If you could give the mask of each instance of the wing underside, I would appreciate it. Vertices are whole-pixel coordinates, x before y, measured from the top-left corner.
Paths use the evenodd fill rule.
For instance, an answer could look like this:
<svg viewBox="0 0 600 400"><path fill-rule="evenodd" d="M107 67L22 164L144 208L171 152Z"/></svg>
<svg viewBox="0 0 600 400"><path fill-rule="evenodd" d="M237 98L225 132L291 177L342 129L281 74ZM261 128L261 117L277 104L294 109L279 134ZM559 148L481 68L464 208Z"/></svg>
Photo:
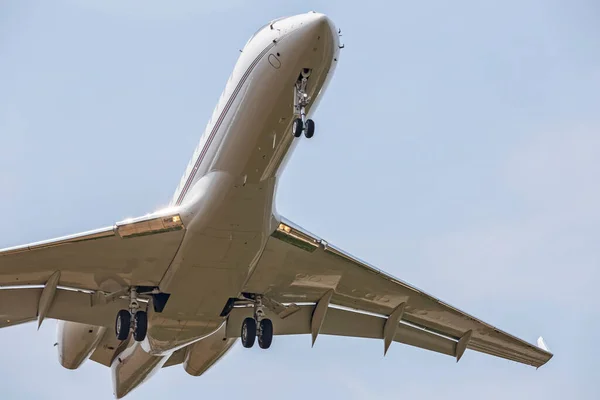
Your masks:
<svg viewBox="0 0 600 400"><path fill-rule="evenodd" d="M275 334L311 334L314 340L321 334L383 339L386 351L393 341L460 358L466 348L537 367L547 362L553 356L548 351L528 343L479 320L400 280L390 276L341 250L287 220L282 220L266 243L264 251L243 291L262 294L277 304L299 304L282 317L270 311L269 315L275 322ZM41 309L45 317L100 326L112 326L116 312L128 306L119 298L109 302L100 301L105 293L133 285L157 286L183 238L184 227L178 214L149 216L116 224L112 227L0 251L0 286L18 285L22 287L0 290L0 327L32 321L39 317ZM242 320L252 312L247 308L234 308L228 317L227 337L236 337ZM110 363L115 343L106 343L104 347L100 346L91 358L105 365ZM182 355L177 354L169 365L180 364ZM51 282L51 301L44 301L45 295Z"/></svg>
<svg viewBox="0 0 600 400"><path fill-rule="evenodd" d="M466 348L537 367L547 362L553 356L549 352L506 333L396 278L392 277L334 246L289 221L283 219L277 223L277 228L268 240L264 252L244 290L251 293L262 293L274 301L285 304L314 304L300 307L300 311L284 319L281 334L300 333L325 334L377 338L383 338L385 342L396 341L460 358ZM315 332L314 321L317 317L321 319L322 331ZM325 303L322 309L327 311L317 312L320 303ZM232 318L236 318L241 311L234 310Z"/></svg>
<svg viewBox="0 0 600 400"><path fill-rule="evenodd" d="M148 286L157 285L174 256L182 240L184 233L184 226L179 215L175 213L162 213L120 222L110 227L35 243L0 250L0 287L7 286L45 285L53 274L60 270L59 286L89 290L110 291L133 285Z"/></svg>
<svg viewBox="0 0 600 400"><path fill-rule="evenodd" d="M45 317L99 326L113 327L115 316L119 309L127 308L128 303L114 295L131 286L157 286L176 253L185 233L185 228L178 213L170 210L116 223L113 226L41 242L0 250L0 328L27 322L37 319L40 324Z"/></svg>
<svg viewBox="0 0 600 400"><path fill-rule="evenodd" d="M318 334L352 337L379 339L384 339L384 330L387 319L383 317L359 313L329 306ZM456 355L457 342L448 338L428 332L401 322L393 334L392 341L398 342L452 356ZM285 335L312 334L312 323L316 305L301 305L298 311L283 319L276 314L267 310L266 317L273 319L274 335ZM240 337L239 327L244 319L252 316L253 312L252 308L235 308L228 317L227 330L227 338Z"/></svg>

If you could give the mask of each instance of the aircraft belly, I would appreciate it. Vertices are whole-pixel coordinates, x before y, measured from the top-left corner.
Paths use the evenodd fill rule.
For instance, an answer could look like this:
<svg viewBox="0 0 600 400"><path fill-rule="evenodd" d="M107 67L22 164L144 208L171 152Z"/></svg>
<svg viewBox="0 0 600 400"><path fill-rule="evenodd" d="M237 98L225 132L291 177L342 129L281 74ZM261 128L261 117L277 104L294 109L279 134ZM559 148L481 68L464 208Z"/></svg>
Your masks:
<svg viewBox="0 0 600 400"><path fill-rule="evenodd" d="M250 262L258 250L261 242L260 232L220 231L208 229L206 233L195 235L192 246L184 249L185 268L181 268L178 274L176 286L173 286L171 298L163 313L169 314L174 309L178 315L196 318L201 318L213 317L220 314L228 298L237 295L247 276Z"/></svg>
<svg viewBox="0 0 600 400"><path fill-rule="evenodd" d="M160 283L160 290L171 295L162 313L149 313L148 352L160 354L197 340L217 329L224 319L220 315L229 298L239 296L272 232L273 197L276 177L290 150L297 142L291 133L291 125L294 118L294 86L302 70L306 68L311 70L307 91L313 100L306 109L309 113L333 71L332 58L336 50L329 42L321 43L316 32L313 37L283 37L264 48L263 54L237 91L217 130L210 151L197 169L196 176L182 198L184 207L190 210L184 239L176 255Z"/></svg>
<svg viewBox="0 0 600 400"><path fill-rule="evenodd" d="M178 252L160 286L162 291L171 294L167 304L162 313L157 313L150 309L149 316L148 342L145 346L146 350L153 354L161 354L197 340L215 331L224 320L220 315L229 298L238 296L248 277L253 262L261 252L271 232L271 219L274 179L260 183L245 185L238 181L222 196L212 200L218 204L204 205L210 208L210 213L195 212L205 220L196 220L189 228Z"/></svg>

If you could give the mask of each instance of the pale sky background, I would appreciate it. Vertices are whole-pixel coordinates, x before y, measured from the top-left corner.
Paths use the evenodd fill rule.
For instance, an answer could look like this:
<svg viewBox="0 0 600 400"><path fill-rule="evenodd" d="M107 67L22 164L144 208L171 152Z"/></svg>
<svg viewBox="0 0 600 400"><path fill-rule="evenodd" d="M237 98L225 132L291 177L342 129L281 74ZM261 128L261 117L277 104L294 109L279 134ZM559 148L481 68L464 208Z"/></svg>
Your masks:
<svg viewBox="0 0 600 400"><path fill-rule="evenodd" d="M1 0L0 9L0 248L100 227L159 208L169 200L209 118L242 47L255 30L273 18L315 10L328 14L342 31L344 48L335 76L315 116L318 128L314 139L301 141L280 182L277 204L280 213L340 247L486 321L532 342L542 334L556 356L540 370L468 351L458 365L449 357L395 343L384 359L382 341L320 336L313 350L308 336L276 338L269 352L239 346L201 378L189 377L180 366L164 369L127 398L188 398L303 399L307 398L598 399L600 307L597 289L600 279L600 7L596 1L380 1L247 1L71 0L49 1ZM32 323L0 331L0 398L104 400L113 397L109 369L89 361L74 372L59 366L55 347L55 322L47 321L39 333Z"/></svg>

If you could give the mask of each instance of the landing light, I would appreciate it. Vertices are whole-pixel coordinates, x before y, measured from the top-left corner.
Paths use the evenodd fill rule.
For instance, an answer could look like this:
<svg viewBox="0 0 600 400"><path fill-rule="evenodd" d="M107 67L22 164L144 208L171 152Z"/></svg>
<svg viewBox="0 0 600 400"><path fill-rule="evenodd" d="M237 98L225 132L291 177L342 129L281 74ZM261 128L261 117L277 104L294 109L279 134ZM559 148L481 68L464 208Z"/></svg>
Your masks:
<svg viewBox="0 0 600 400"><path fill-rule="evenodd" d="M283 231L287 233L290 233L292 229L288 226L282 223L279 226L279 230Z"/></svg>
<svg viewBox="0 0 600 400"><path fill-rule="evenodd" d="M179 215L176 215L172 217L172 221L176 223L182 222L181 221L181 219Z"/></svg>

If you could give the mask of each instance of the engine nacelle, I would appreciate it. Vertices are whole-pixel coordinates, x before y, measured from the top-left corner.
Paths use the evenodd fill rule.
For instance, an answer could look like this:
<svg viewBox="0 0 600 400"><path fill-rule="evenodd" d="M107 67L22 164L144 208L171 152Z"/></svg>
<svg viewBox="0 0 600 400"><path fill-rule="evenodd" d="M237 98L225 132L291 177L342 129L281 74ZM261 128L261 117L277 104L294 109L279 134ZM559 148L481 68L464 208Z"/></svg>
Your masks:
<svg viewBox="0 0 600 400"><path fill-rule="evenodd" d="M226 338L226 324L223 324L218 330L209 336L188 346L184 362L185 371L192 376L200 376L218 361L231 347L236 342L236 338Z"/></svg>
<svg viewBox="0 0 600 400"><path fill-rule="evenodd" d="M57 332L59 360L62 366L68 369L77 369L91 354L101 340L106 331L106 327L101 327L72 322L59 321Z"/></svg>

